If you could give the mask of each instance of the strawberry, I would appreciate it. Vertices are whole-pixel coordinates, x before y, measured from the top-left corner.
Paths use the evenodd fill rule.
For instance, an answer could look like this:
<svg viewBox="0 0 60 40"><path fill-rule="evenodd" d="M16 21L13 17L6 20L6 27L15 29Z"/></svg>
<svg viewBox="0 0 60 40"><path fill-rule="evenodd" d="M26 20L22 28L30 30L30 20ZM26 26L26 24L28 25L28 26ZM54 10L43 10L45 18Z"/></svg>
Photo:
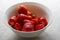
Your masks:
<svg viewBox="0 0 60 40"><path fill-rule="evenodd" d="M30 20L25 19L24 22L25 23L30 23L34 24L34 22Z"/></svg>
<svg viewBox="0 0 60 40"><path fill-rule="evenodd" d="M31 21L26 19L25 18L24 23L29 23Z"/></svg>
<svg viewBox="0 0 60 40"><path fill-rule="evenodd" d="M18 13L21 14L19 13L27 14L27 7L25 5L22 5L18 6Z"/></svg>
<svg viewBox="0 0 60 40"><path fill-rule="evenodd" d="M32 16L29 16L27 15L26 19L31 20L32 18Z"/></svg>
<svg viewBox="0 0 60 40"><path fill-rule="evenodd" d="M34 28L32 24L30 23L25 23L23 27L22 31L34 31Z"/></svg>
<svg viewBox="0 0 60 40"><path fill-rule="evenodd" d="M35 26L35 30L39 30L43 28L44 28L44 24L39 24Z"/></svg>
<svg viewBox="0 0 60 40"><path fill-rule="evenodd" d="M17 17L18 22L19 21L23 21L27 16L24 14L19 14Z"/></svg>
<svg viewBox="0 0 60 40"><path fill-rule="evenodd" d="M37 18L33 18L32 21L36 24L40 23L39 22L39 17L35 17Z"/></svg>
<svg viewBox="0 0 60 40"><path fill-rule="evenodd" d="M40 19L40 23L44 24L46 27L47 23L47 19L45 17L41 17Z"/></svg>
<svg viewBox="0 0 60 40"><path fill-rule="evenodd" d="M21 32L22 28L21 25L18 23L16 23L13 28L17 30L20 30Z"/></svg>
<svg viewBox="0 0 60 40"><path fill-rule="evenodd" d="M17 22L17 18L16 20L17 17L16 16L12 16L8 21L8 24L12 26Z"/></svg>

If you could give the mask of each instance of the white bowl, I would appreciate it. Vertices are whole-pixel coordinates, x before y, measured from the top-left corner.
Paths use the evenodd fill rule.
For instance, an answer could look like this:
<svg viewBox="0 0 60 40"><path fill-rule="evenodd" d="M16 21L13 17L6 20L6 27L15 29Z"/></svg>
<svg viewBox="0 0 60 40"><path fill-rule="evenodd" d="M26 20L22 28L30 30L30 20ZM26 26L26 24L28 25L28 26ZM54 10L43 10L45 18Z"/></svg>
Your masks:
<svg viewBox="0 0 60 40"><path fill-rule="evenodd" d="M8 11L7 9L4 19L6 20L4 20L7 27L8 27L14 31L14 32L22 37L30 38L31 37L36 37L40 35L44 30L45 29L49 26L50 26L50 25L52 22L52 14L50 10L46 7L44 7L46 6L39 3L31 2L22 2L24 3L19 3L12 6L8 8ZM8 19L12 16L17 14L12 13L14 14L11 14L11 11L15 10L16 13L16 9L19 5L23 4L24 5L27 6L28 9L33 13L38 16L45 16L46 17L48 22L47 26L40 30L29 32L23 32L13 29L8 23ZM39 11L43 10L47 13L42 13Z"/></svg>

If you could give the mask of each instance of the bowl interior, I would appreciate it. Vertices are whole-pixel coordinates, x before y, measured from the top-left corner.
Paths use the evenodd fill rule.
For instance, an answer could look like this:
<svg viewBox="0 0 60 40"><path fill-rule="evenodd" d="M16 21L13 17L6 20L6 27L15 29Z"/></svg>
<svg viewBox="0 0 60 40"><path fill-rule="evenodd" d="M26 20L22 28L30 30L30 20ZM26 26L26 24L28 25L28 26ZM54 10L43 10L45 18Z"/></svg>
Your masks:
<svg viewBox="0 0 60 40"><path fill-rule="evenodd" d="M43 16L47 18L48 23L48 25L51 19L51 13L49 9L43 5L40 4L27 2L28 3L21 3L14 5L9 8L8 9L6 12L6 21L8 25L8 19L14 15L17 15L18 14L17 9L18 6L21 5L25 5L28 9L28 10L32 12L32 14L33 14L40 17Z"/></svg>

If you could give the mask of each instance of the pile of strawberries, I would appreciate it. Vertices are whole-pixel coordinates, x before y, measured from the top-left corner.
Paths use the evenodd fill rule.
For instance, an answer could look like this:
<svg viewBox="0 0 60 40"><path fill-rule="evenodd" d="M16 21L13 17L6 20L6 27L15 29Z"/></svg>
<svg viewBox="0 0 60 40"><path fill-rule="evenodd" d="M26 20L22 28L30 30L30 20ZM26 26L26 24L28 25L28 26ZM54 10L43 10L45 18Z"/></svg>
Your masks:
<svg viewBox="0 0 60 40"><path fill-rule="evenodd" d="M39 17L34 15L28 10L26 6L22 5L18 6L17 10L18 8L18 15L17 16L13 16L8 20L8 24L15 29L21 31L27 31L27 32L39 30L43 28L47 25L47 21L45 17ZM37 12L37 14L38 14L38 13Z"/></svg>

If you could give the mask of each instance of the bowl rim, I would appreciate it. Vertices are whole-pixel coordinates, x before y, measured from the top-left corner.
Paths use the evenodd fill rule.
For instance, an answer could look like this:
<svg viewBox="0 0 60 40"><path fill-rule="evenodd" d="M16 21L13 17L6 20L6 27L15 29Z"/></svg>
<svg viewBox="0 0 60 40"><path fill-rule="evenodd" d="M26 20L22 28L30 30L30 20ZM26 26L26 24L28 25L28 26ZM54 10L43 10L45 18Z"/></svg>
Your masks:
<svg viewBox="0 0 60 40"><path fill-rule="evenodd" d="M6 11L10 9L9 8L19 4L28 3L40 5L44 7L49 10L50 14L51 12L51 17L49 23L47 24L48 25L43 28L39 30L28 32L24 32L17 30L16 30L9 25L7 24L8 23L4 21L4 23L7 25L5 26L9 26L9 28L14 30L15 31L22 33L32 33L40 31L46 28L50 25L51 25L53 20L52 21L53 17L52 13L50 9L44 5L40 3L34 2L20 2L22 3L18 3L11 6L6 10L5 14L6 14L8 12ZM3 17L5 18L6 16L6 15Z"/></svg>

